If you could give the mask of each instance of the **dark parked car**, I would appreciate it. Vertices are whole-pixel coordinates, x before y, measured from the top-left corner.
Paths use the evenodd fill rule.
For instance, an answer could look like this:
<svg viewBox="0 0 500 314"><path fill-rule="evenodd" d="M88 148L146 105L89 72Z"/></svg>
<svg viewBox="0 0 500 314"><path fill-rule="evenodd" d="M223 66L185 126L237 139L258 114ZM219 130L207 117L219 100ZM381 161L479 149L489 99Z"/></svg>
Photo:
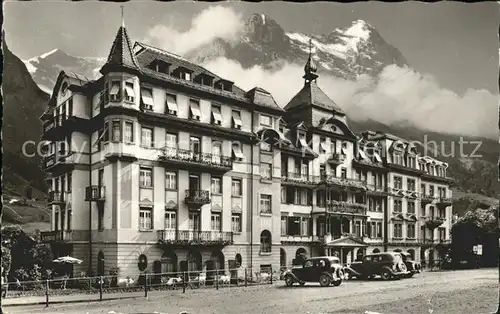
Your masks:
<svg viewBox="0 0 500 314"><path fill-rule="evenodd" d="M410 278L414 276L416 274L421 272L421 265L419 262L413 261L410 254L408 253L403 252L399 253L402 257L404 263L407 269L408 273L406 277Z"/></svg>
<svg viewBox="0 0 500 314"><path fill-rule="evenodd" d="M390 252L386 252L382 253L378 253L364 256L363 260L360 262L355 262L348 265L343 269L348 277L355 277L359 279L369 279L378 276L385 280L395 278L399 279L405 277L408 273L407 268L403 261L401 254Z"/></svg>
<svg viewBox="0 0 500 314"><path fill-rule="evenodd" d="M287 286L291 286L295 283L303 285L307 282L319 282L321 286L325 287L331 285L338 286L342 283L343 275L342 267L340 264L340 260L336 257L326 256L324 257L316 257L308 259L303 262L303 265L295 267L285 272L284 275L285 282Z"/></svg>

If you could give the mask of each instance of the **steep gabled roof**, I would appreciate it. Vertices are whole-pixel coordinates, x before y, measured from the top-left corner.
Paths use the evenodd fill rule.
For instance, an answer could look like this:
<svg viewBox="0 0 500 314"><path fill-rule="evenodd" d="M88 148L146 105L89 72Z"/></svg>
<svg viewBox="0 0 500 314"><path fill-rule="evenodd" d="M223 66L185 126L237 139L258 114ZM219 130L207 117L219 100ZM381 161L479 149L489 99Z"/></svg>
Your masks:
<svg viewBox="0 0 500 314"><path fill-rule="evenodd" d="M102 74L103 69L109 66L116 66L125 67L138 70L139 66L136 58L132 50L132 44L125 27L121 26L118 30L117 34L114 40L109 54L106 62L101 69Z"/></svg>
<svg viewBox="0 0 500 314"><path fill-rule="evenodd" d="M290 101L285 107L284 109L288 111L293 108L304 106L316 106L330 111L334 111L339 114L345 115L344 111L332 100L327 96L317 84L317 83L313 81L305 85Z"/></svg>

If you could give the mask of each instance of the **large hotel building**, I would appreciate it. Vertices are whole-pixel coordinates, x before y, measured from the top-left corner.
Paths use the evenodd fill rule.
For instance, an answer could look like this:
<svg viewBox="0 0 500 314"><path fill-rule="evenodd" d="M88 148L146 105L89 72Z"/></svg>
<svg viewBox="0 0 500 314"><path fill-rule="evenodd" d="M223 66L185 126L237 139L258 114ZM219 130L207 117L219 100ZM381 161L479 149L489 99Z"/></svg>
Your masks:
<svg viewBox="0 0 500 314"><path fill-rule="evenodd" d="M49 187L49 205L52 213L51 231L42 233L42 241L50 243L56 257L68 255L81 259L83 263L74 267L73 272L89 271L98 275L107 275L110 268L118 266L122 275L208 269L261 268L291 266L298 253L313 256L337 254L345 264L372 252L407 251L418 261L429 261L436 257L436 244L449 241L452 215L450 181L446 176L447 164L419 154L413 143L390 134L368 131L358 135L349 130L345 113L318 86L315 62L310 54L304 69L304 87L284 106L278 105L269 92L259 87L244 91L229 81L176 55L138 42L133 46L123 25L118 31L99 79L89 80L76 74L62 71L57 79L47 111L42 116L46 155L43 165Z"/></svg>

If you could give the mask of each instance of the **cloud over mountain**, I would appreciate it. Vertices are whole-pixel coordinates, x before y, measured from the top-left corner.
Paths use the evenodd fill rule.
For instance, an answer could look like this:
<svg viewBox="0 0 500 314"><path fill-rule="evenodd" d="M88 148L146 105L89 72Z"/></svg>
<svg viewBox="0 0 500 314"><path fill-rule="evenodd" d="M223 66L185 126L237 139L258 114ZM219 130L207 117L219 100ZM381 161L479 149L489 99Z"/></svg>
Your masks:
<svg viewBox="0 0 500 314"><path fill-rule="evenodd" d="M320 70L319 84L332 99L345 109L351 119L358 120L372 119L387 124L408 124L425 130L471 136L497 137L496 116L491 113L497 111L497 96L485 90L470 89L460 95L441 87L432 75L420 73L411 68L398 50L385 42L375 28L360 20L354 21L350 27L334 30L328 35L307 36L299 33L287 33L271 18L262 14L255 14L245 22L240 15L231 9L218 6L203 11L193 19L191 27L184 32L178 31L174 27L158 25L150 31L148 41L169 50L182 54L186 54L219 75L235 81L242 88L249 89L255 86L260 86L271 92L281 106L285 105L302 86L303 67L308 50L307 43L311 38L314 46L315 58Z"/></svg>

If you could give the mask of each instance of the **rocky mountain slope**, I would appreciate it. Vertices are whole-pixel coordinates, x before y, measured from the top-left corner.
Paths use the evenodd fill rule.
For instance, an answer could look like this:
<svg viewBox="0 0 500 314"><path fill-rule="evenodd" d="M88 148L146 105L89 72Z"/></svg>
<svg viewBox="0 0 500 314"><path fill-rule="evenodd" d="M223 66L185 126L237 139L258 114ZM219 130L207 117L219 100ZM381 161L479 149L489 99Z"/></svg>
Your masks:
<svg viewBox="0 0 500 314"><path fill-rule="evenodd" d="M231 42L219 39L190 51L185 57L198 63L205 63L216 58L221 57L237 61L246 69L259 64L266 67L279 67L284 60L290 63L303 64L309 53L309 40L311 40L320 72L348 79L354 79L361 74L368 74L374 76L380 73L385 66L393 64L400 66L408 65L406 59L397 49L386 42L374 27L361 20L354 21L349 27L335 29L327 35L308 35L296 32L286 32L272 19L268 16L263 14L255 14L246 22L244 30L238 40Z"/></svg>
<svg viewBox="0 0 500 314"><path fill-rule="evenodd" d="M397 49L386 42L374 27L362 21L354 21L349 27L333 30L330 34L309 36L298 33L288 33L269 17L261 14L255 14L247 21L245 29L237 41L229 42L219 39L187 53L185 57L195 62L204 63L220 56L237 61L247 68L257 65L278 69L283 62L304 64L309 51L308 45L310 37L315 48L315 57L321 72L330 74L347 79L353 79L362 74L377 75L386 65L395 64L400 66L407 65L407 61ZM38 167L38 159L24 157L21 151L22 143L27 140L39 141L42 124L38 118L44 109L48 96L42 89L51 91L60 70L73 71L94 79L105 58L93 58L75 57L57 49L29 60L21 61L4 46L5 62L5 71L3 91L5 100L4 123L4 176L5 184L12 189L22 190L23 186L30 184L40 190L44 190L43 175ZM450 165L449 174L457 179L455 190L463 193L475 193L491 197L498 196L500 185L496 177L497 173L498 143L489 139L478 139L482 144L476 153L483 157L477 158L466 156L451 158L438 154L434 157L446 160ZM446 143L446 152L459 142L459 136L429 132L405 125L386 125L373 121L350 121L349 125L356 133L368 129L384 131L406 138L422 141L426 134L429 140ZM470 154L476 146L468 145L465 149L466 154Z"/></svg>
<svg viewBox="0 0 500 314"><path fill-rule="evenodd" d="M39 142L42 129L39 117L45 110L49 95L41 90L33 80L24 63L8 49L7 45L3 42L4 66L2 88L4 104L3 131L3 173L4 193L21 194L24 187L29 185L35 188L35 195L40 194L40 190L45 190L43 175L39 167L40 160L37 156L29 157L30 153L35 153L35 145ZM33 141L34 145L28 145L23 153L23 144L28 141Z"/></svg>

